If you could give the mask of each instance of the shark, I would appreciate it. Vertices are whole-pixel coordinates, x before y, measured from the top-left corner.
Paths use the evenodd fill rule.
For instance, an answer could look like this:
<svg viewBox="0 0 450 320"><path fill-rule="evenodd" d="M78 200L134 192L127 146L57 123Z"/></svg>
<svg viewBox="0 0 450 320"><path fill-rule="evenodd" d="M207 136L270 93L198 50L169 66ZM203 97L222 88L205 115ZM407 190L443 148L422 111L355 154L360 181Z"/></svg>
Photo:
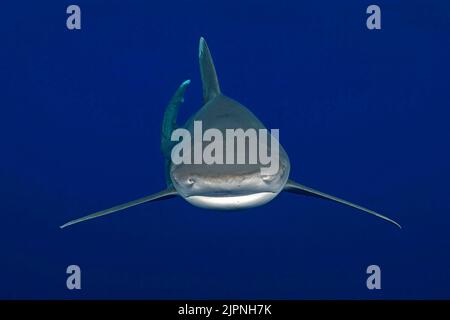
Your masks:
<svg viewBox="0 0 450 320"><path fill-rule="evenodd" d="M290 178L290 161L288 155L281 145L279 146L278 167L277 173L262 174L261 163L245 164L191 164L175 164L171 159L171 152L174 146L174 142L171 138L173 132L178 128L177 117L180 106L184 101L184 94L191 80L186 80L179 87L168 103L164 113L161 134L161 151L164 157L164 169L166 181L166 188L162 191L79 218L69 221L59 227L64 228L85 221L117 212L140 204L173 198L178 196L195 206L206 209L219 210L240 210L263 205L274 199L282 192L318 198L338 203L377 217L391 223L400 228L400 224L388 217L379 213L348 201L303 185ZM215 67L211 54L205 39L201 37L199 43L199 61L203 92L203 105L182 127L193 133L195 121L201 121L206 128L215 128L224 133L227 128L258 129L265 129L264 124L246 107L225 95L221 91Z"/></svg>

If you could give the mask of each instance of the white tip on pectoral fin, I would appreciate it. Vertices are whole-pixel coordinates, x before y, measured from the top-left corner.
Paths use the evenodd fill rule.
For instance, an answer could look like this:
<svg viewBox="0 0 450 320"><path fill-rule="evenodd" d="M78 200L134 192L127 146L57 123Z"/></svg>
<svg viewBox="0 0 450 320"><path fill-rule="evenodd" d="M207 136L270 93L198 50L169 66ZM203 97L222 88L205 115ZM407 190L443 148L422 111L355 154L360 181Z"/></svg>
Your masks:
<svg viewBox="0 0 450 320"><path fill-rule="evenodd" d="M147 202L167 199L173 197L177 195L177 193L174 188L169 188L163 191L144 197L122 204L115 206L111 208L94 213L68 222L60 226L61 229L84 221L92 219L109 214L120 211L124 209L138 205Z"/></svg>
<svg viewBox="0 0 450 320"><path fill-rule="evenodd" d="M387 217L376 212L363 207L345 200L327 194L313 189L297 183L289 179L285 186L284 191L305 195L312 196L320 198L337 202L354 208L360 210L378 217L395 225L400 228L402 228L400 224L393 220Z"/></svg>

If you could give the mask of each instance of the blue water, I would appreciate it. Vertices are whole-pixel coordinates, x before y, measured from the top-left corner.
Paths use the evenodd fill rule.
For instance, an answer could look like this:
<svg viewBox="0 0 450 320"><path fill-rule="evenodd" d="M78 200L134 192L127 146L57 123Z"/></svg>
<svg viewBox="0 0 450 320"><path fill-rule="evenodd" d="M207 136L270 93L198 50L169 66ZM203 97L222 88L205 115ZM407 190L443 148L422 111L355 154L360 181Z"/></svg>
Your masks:
<svg viewBox="0 0 450 320"><path fill-rule="evenodd" d="M382 9L382 30L368 31L365 11L370 1L187 1L10 1L0 5L0 105L1 109L0 212L0 298L288 298L292 299L383 298L450 298L450 147L450 86L450 3L446 1L375 1ZM201 106L201 85L197 57L199 36L205 37L211 50L223 92L249 107L269 128L280 128L280 140L291 158L291 177L299 182L368 207L394 218L404 226L402 230L377 218L331 202L284 193L265 206L239 212L214 212L193 207L180 198L147 204L61 230L57 227L68 220L158 191L164 187L163 159L159 149L162 116L168 100L182 80L193 79L179 116L183 121ZM82 30L70 31L66 28L66 6L76 2L82 10ZM82 269L82 290L66 289L66 268L73 263ZM381 266L381 290L366 289L366 267L372 264Z"/></svg>

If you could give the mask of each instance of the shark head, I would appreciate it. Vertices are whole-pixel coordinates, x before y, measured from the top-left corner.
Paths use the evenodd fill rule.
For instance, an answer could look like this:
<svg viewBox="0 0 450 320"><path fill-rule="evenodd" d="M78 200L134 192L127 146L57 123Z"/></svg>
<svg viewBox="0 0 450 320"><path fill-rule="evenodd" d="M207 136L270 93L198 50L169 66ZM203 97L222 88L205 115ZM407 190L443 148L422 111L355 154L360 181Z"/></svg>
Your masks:
<svg viewBox="0 0 450 320"><path fill-rule="evenodd" d="M234 210L254 207L265 204L277 196L283 189L289 175L289 161L281 163L277 173L268 175L261 174L260 167L256 165L222 164L205 165L187 164L172 166L170 174L174 187L177 191L185 200L194 205L203 208L223 210Z"/></svg>

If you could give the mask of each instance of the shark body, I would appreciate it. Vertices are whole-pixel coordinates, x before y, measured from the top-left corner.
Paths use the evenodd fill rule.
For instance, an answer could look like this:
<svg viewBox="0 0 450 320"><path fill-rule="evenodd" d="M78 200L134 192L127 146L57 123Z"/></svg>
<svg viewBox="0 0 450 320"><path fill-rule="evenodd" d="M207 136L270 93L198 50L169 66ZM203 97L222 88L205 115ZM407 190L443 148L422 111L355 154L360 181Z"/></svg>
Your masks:
<svg viewBox="0 0 450 320"><path fill-rule="evenodd" d="M193 205L206 209L235 210L259 206L271 201L282 191L324 199L340 203L381 218L401 228L397 222L381 214L358 205L297 183L289 178L290 170L290 162L287 154L280 144L279 151L279 169L276 174L264 175L260 171L261 164L181 164L175 165L171 160L171 151L174 144L171 140L172 132L178 127L176 120L179 107L183 101L185 90L191 81L187 80L181 84L166 108L163 120L161 140L161 150L165 159L165 168L167 188L157 193L67 222L61 228L112 213L147 202L168 199L176 196L180 196ZM213 61L205 40L201 37L199 48L199 59L202 82L204 104L186 123L183 127L192 132L195 121L202 121L205 129L215 128L223 132L229 128L256 129L265 129L263 123L248 109L236 101L222 94Z"/></svg>

